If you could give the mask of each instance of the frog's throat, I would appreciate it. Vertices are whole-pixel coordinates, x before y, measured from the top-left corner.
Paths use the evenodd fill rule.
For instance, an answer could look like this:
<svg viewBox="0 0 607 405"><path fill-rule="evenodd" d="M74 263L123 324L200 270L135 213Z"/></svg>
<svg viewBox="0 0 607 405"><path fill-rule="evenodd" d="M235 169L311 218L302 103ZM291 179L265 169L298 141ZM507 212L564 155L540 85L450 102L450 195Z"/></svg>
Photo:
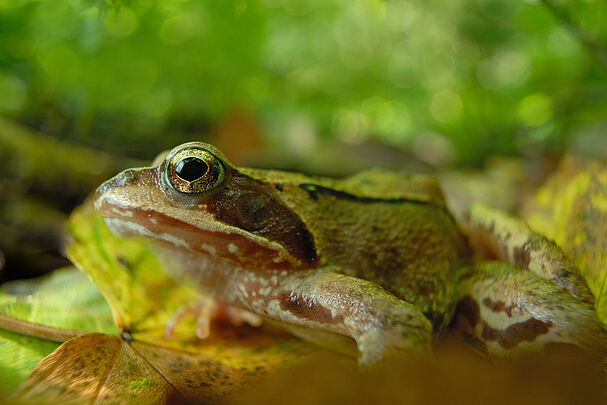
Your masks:
<svg viewBox="0 0 607 405"><path fill-rule="evenodd" d="M278 243L257 238L253 235L243 235L237 232L230 233L208 230L152 210L146 210L123 207L104 200L96 202L95 207L104 218L106 224L111 231L121 237L128 237L141 236L159 242L167 243L177 248L229 261L245 267L261 267L269 269L289 269L303 266L301 262L293 257Z"/></svg>

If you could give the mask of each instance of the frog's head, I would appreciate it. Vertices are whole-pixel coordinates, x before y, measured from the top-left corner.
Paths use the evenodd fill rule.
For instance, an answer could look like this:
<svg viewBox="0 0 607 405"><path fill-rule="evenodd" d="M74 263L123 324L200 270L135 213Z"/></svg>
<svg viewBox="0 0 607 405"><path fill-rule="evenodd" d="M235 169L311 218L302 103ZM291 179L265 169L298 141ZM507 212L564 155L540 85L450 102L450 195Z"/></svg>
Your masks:
<svg viewBox="0 0 607 405"><path fill-rule="evenodd" d="M178 248L230 261L241 265L268 268L288 268L308 266L316 260L316 253L313 237L297 214L283 204L273 187L259 179L254 179L242 173L228 161L220 151L210 145L197 142L190 142L178 146L169 152L157 166L131 169L126 170L101 185L95 193L94 205L112 231L122 236L140 236Z"/></svg>

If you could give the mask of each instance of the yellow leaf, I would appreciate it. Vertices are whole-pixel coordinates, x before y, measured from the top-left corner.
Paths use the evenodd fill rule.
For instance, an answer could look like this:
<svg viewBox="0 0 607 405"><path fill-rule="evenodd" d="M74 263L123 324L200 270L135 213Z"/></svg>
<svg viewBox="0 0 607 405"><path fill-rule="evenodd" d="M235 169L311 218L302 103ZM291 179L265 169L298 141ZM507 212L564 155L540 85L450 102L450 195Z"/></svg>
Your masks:
<svg viewBox="0 0 607 405"><path fill-rule="evenodd" d="M607 231L607 169L603 163L591 160L581 161L571 157L564 157L557 171L538 192L534 200L526 209L526 220L532 228L552 239L570 256L585 277L590 288L595 297L595 305L599 318L607 324Z"/></svg>

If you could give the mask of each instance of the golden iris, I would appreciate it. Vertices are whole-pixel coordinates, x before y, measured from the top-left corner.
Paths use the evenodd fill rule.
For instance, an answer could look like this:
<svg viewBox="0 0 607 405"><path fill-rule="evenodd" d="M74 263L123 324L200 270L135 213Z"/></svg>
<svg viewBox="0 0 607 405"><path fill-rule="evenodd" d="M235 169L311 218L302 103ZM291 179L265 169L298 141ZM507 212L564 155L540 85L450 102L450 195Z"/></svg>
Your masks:
<svg viewBox="0 0 607 405"><path fill-rule="evenodd" d="M165 172L166 179L171 187L178 192L183 194L194 195L206 192L222 184L225 178L225 169L221 161L214 155L205 149L194 147L175 151L168 156L166 161Z"/></svg>

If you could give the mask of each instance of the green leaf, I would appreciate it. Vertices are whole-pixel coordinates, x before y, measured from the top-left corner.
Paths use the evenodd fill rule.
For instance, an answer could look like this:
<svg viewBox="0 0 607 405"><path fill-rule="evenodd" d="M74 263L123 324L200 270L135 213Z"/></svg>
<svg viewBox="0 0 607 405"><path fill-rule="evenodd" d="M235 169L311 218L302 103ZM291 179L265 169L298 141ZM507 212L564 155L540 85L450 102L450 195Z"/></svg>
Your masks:
<svg viewBox="0 0 607 405"><path fill-rule="evenodd" d="M107 303L84 274L72 268L56 270L52 275L38 279L12 282L4 284L0 290L0 314L37 324L45 325L70 330L111 332L115 331ZM0 397L4 397L26 379L39 361L57 348L58 343L26 336L0 329Z"/></svg>
<svg viewBox="0 0 607 405"><path fill-rule="evenodd" d="M54 342L29 337L1 330L0 331L0 398L3 398L10 393L26 379L34 369L40 360L56 349L59 344Z"/></svg>

